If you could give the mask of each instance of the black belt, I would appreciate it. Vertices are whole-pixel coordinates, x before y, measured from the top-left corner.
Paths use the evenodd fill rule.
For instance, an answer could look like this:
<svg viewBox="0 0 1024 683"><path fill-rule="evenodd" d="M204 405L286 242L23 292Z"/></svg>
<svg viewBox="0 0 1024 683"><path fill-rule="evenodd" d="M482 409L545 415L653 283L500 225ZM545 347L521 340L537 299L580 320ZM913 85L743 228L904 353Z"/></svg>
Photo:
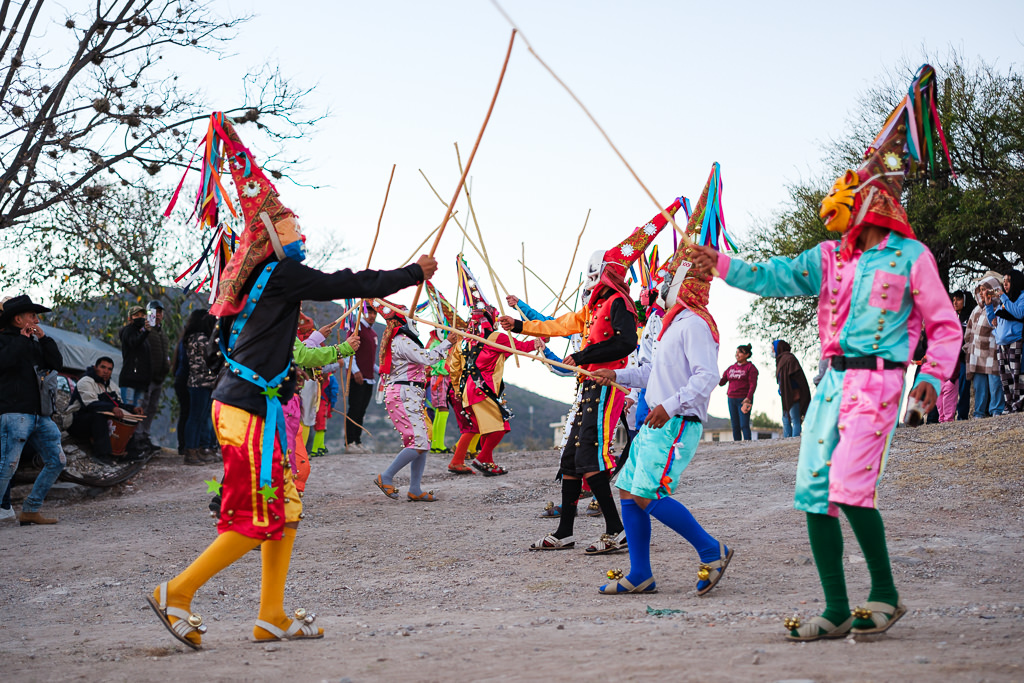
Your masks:
<svg viewBox="0 0 1024 683"><path fill-rule="evenodd" d="M391 383L394 385L399 385L416 386L426 390L427 382L422 382L406 381L402 381L395 381Z"/></svg>
<svg viewBox="0 0 1024 683"><path fill-rule="evenodd" d="M683 421L685 422L689 422L701 424L702 422L699 417L693 416L683 416Z"/></svg>
<svg viewBox="0 0 1024 683"><path fill-rule="evenodd" d="M834 356L830 358L830 364L832 368L841 371L857 369L877 369L879 357L874 355L858 357ZM882 359L884 369L901 369L905 368L905 364L886 359Z"/></svg>

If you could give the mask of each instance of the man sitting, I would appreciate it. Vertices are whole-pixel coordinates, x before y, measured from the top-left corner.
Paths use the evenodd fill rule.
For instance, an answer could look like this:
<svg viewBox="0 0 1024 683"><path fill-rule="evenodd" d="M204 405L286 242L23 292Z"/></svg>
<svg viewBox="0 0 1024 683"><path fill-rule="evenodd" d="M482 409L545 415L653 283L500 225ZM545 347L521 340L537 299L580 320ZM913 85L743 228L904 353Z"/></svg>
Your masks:
<svg viewBox="0 0 1024 683"><path fill-rule="evenodd" d="M102 462L112 462L112 451L108 421L110 416L102 413L111 413L117 418L122 418L127 410L122 402L117 384L111 380L114 363L110 357L100 357L78 382L71 403L74 410L76 401L82 405L75 413L69 433L73 436L87 440L92 444L94 455Z"/></svg>

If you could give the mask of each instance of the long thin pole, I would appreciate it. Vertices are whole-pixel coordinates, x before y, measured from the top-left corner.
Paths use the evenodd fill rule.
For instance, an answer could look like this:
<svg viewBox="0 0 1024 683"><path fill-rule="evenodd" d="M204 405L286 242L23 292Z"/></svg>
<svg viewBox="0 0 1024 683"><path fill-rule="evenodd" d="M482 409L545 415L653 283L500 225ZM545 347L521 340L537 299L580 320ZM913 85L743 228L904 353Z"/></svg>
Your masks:
<svg viewBox="0 0 1024 683"><path fill-rule="evenodd" d="M545 357L524 352L517 349L493 342L479 336L463 331L457 330L452 327L417 317L409 313L405 313L406 318L440 329L455 333L463 337L471 339L511 354L524 356L549 365L569 370L593 379L599 377L593 373L576 366L550 360ZM611 382L612 386L628 394L629 389L615 382Z"/></svg>
<svg viewBox="0 0 1024 683"><path fill-rule="evenodd" d="M517 30L513 28L506 54L495 90L484 120L473 147L466 166L458 183L452 198L448 205L443 219L430 251L429 255L433 257L456 202L462 190L481 140L488 123L501 87L511 53ZM417 287L410 309L412 311L416 310L416 306L422 291L423 285L422 281Z"/></svg>
<svg viewBox="0 0 1024 683"><path fill-rule="evenodd" d="M557 317L557 313L560 307L564 305L570 312L574 308L564 301L557 301L552 314L553 317ZM580 282L575 289L567 294L565 298L570 299L578 293L583 283L582 278Z"/></svg>
<svg viewBox="0 0 1024 683"><path fill-rule="evenodd" d="M466 229L453 215L453 220L462 232L465 241L467 241L481 259L487 260L481 250L469 235ZM421 168L420 173L424 178L428 185L442 204L445 204L444 200L435 189ZM492 271L495 279L497 280L497 284L507 296L509 292L496 272ZM499 294L496 287L495 295ZM467 190L467 198L468 196L468 188Z"/></svg>
<svg viewBox="0 0 1024 683"><path fill-rule="evenodd" d="M491 0L492 3L513 28L513 30L519 32L528 50L579 106L594 125L639 185L658 209L660 214L669 222L680 237L685 247L692 243L689 237L673 218L662 206L642 181L599 123L583 103L568 86L539 55L533 48L530 42L507 13L496 0ZM717 270L713 269L711 274L718 276Z"/></svg>
<svg viewBox="0 0 1024 683"><path fill-rule="evenodd" d="M475 213L475 209L472 202L470 189L467 186L465 194L471 217L475 226L484 262L492 282L492 288L495 294L499 312L503 316L505 315L502 298L498 290L496 275L494 270L491 265L480 227ZM462 171L462 164L457 142L454 144L460 171ZM514 359L517 368L521 366L517 355ZM517 308L522 315L522 310ZM506 296L509 294L506 290ZM501 289L505 289L503 285Z"/></svg>
<svg viewBox="0 0 1024 683"><path fill-rule="evenodd" d="M529 298L527 286L526 270L525 261L525 242L521 242L521 262L523 266L523 272L522 270L524 290L523 291L525 300L529 301Z"/></svg>
<svg viewBox="0 0 1024 683"><path fill-rule="evenodd" d="M560 301L567 285L568 280L571 275L580 243L589 221L591 209L589 209L583 226L578 236L568 271L559 294L556 296Z"/></svg>
<svg viewBox="0 0 1024 683"><path fill-rule="evenodd" d="M565 303L544 280L531 269L524 264L521 260L520 262L526 272L527 271L535 277L551 294L555 296L558 304L565 305L568 309L568 304Z"/></svg>
<svg viewBox="0 0 1024 683"><path fill-rule="evenodd" d="M383 217L386 207L395 171L397 165L393 163L381 211L379 217L373 242L367 260L366 270L369 268L379 235ZM347 392L351 378L354 362L353 360L347 364L345 376L344 385L347 397ZM355 333L358 334L360 329L361 318L364 306L359 305L354 328Z"/></svg>

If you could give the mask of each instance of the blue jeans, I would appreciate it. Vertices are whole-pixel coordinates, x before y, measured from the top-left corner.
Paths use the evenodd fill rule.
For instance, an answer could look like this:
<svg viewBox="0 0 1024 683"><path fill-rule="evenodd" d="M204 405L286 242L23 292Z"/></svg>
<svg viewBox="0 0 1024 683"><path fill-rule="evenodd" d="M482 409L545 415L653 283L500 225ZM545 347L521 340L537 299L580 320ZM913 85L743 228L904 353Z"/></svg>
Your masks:
<svg viewBox="0 0 1024 683"><path fill-rule="evenodd" d="M958 383L958 399L956 411L956 420L967 420L970 416L970 402L971 382L966 379L966 363L961 362Z"/></svg>
<svg viewBox="0 0 1024 683"><path fill-rule="evenodd" d="M35 480L31 493L25 500L22 507L22 512L38 512L48 492L57 479L64 467L65 459L60 443L60 430L49 417L15 413L7 413L0 416L0 491L5 491L10 483L17 468L25 445L30 443L43 460L44 466Z"/></svg>
<svg viewBox="0 0 1024 683"><path fill-rule="evenodd" d="M973 415L977 418L1001 415L1005 410L1005 401L1000 378L998 374L986 374L976 373L972 379L975 395L975 405Z"/></svg>
<svg viewBox="0 0 1024 683"><path fill-rule="evenodd" d="M148 393L148 387L145 389L137 389L130 387L120 387L121 397L124 404L130 407L136 407L142 404L146 398Z"/></svg>
<svg viewBox="0 0 1024 683"><path fill-rule="evenodd" d="M745 398L735 398L729 397L727 400L729 409L734 441L740 441L742 432L742 440L752 440L750 428L750 417L749 413L743 413L740 409Z"/></svg>
<svg viewBox="0 0 1024 683"><path fill-rule="evenodd" d="M185 449L212 448L217 446L217 441L211 417L212 395L212 388L189 387L189 414L186 423L184 445Z"/></svg>
<svg viewBox="0 0 1024 683"><path fill-rule="evenodd" d="M783 438L794 437L800 436L801 432L801 409L800 402L798 401L791 406L788 412L784 410L783 417Z"/></svg>

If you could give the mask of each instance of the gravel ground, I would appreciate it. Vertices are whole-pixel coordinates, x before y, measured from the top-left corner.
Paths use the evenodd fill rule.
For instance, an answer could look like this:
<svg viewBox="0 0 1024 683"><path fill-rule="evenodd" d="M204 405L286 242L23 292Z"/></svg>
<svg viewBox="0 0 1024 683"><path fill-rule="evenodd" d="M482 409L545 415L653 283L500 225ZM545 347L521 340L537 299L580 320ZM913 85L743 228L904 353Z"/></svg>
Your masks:
<svg viewBox="0 0 1024 683"><path fill-rule="evenodd" d="M880 493L897 583L910 614L874 642L846 640L798 644L784 642L783 617L819 613L821 596L801 514L790 508L798 441L703 444L675 494L707 528L736 549L736 558L719 587L701 599L693 591L698 558L689 546L659 524L654 525L652 559L660 593L646 596L600 596L596 591L607 568L629 569L626 554L586 558L581 550L531 554L526 547L555 526L537 517L546 500L558 500L553 451L501 454L511 473L503 478L455 477L445 472L446 457L431 456L425 481L442 499L434 505L388 500L370 482L391 456L334 455L314 460L303 521L287 586L285 607L315 610L328 635L320 641L257 645L247 641L258 606L259 554L254 552L204 585L193 605L210 626L201 653L185 649L167 634L143 602L147 592L185 567L215 536L202 480L218 474L214 468L184 468L176 455L159 457L137 478L99 496L55 501L43 509L61 518L57 527L0 527L0 655L4 681L347 680L485 681L584 678L594 681L664 678L687 681L997 681L1024 680L1024 592L1023 586L1024 415L899 430ZM854 604L867 598L868 575L858 547L845 522L848 585ZM594 538L604 529L600 519L579 518L576 537ZM647 609L680 611L654 617Z"/></svg>

